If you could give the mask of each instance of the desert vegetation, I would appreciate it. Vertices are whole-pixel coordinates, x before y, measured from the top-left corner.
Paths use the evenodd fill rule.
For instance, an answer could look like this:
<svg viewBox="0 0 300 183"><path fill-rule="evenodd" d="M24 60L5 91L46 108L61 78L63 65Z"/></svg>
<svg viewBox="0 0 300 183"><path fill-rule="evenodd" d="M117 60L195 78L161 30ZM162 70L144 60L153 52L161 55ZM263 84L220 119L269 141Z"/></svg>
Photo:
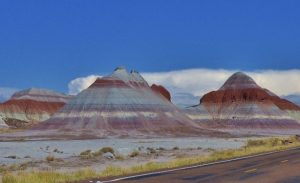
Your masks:
<svg viewBox="0 0 300 183"><path fill-rule="evenodd" d="M132 152L130 152L132 153L128 156L132 158L137 156L141 153L139 151L135 150Z"/></svg>
<svg viewBox="0 0 300 183"><path fill-rule="evenodd" d="M9 173L4 176L3 175L2 182L5 183L55 183L60 183L73 181L87 179L85 178L97 177L97 173L94 171L90 169L85 169L71 173L65 174L52 171L34 172L29 173L27 172L18 172L17 174L13 174Z"/></svg>
<svg viewBox="0 0 300 183"><path fill-rule="evenodd" d="M155 154L157 151L153 148L149 148L148 146L147 151L151 154Z"/></svg>
<svg viewBox="0 0 300 183"><path fill-rule="evenodd" d="M159 162L149 162L145 164L137 165L130 167L121 167L111 166L107 167L104 171L100 172L96 172L90 169L86 169L78 171L71 173L61 173L53 171L31 172L18 171L17 173L4 173L2 180L3 183L38 183L42 182L49 183L53 183L68 182L76 180L81 180L89 178L97 178L115 176L121 176L136 173L146 172L159 170L163 169L167 169L192 165L208 163L223 160L240 157L273 151L278 151L300 146L300 139L296 135L291 137L277 137L265 139L249 140L244 147L237 149L224 150L216 151L212 151L209 155L205 156L185 157L179 158L166 162L161 163ZM88 154L93 153L91 150L82 154ZM108 151L105 148L104 152L110 152L111 152L111 149Z"/></svg>
<svg viewBox="0 0 300 183"><path fill-rule="evenodd" d="M178 148L177 146L172 149L174 150L179 150L179 146Z"/></svg>
<svg viewBox="0 0 300 183"><path fill-rule="evenodd" d="M48 162L51 162L55 160L55 157L51 155L48 155L46 158L47 163Z"/></svg>
<svg viewBox="0 0 300 183"><path fill-rule="evenodd" d="M4 173L5 174L10 172L17 171L25 170L28 166L29 162L25 162L25 163L18 164L4 165L0 165L0 173Z"/></svg>
<svg viewBox="0 0 300 183"><path fill-rule="evenodd" d="M84 159L86 159L98 157L106 153L110 153L115 156L115 152L113 148L111 147L104 147L96 151L88 150L86 150L80 153L80 157Z"/></svg>

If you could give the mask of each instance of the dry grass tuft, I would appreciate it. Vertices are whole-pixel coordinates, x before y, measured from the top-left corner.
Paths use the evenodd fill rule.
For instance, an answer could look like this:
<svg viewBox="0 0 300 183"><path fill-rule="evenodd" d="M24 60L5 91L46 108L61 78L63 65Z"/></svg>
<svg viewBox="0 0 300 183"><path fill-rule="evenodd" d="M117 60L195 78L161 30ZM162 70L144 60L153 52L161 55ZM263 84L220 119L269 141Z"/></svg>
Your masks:
<svg viewBox="0 0 300 183"><path fill-rule="evenodd" d="M53 162L55 159L55 157L51 155L50 155L46 157L46 160L49 164L49 162Z"/></svg>

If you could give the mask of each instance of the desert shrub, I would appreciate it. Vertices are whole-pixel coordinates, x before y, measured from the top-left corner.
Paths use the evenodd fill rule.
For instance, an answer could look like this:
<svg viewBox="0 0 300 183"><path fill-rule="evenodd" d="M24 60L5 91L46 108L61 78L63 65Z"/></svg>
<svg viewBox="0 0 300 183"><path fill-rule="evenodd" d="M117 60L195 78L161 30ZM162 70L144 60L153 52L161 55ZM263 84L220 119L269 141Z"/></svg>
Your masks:
<svg viewBox="0 0 300 183"><path fill-rule="evenodd" d="M56 149L53 150L53 152L62 154L64 152L62 151L61 151L56 148Z"/></svg>
<svg viewBox="0 0 300 183"><path fill-rule="evenodd" d="M80 156L87 156L91 154L93 152L91 150L87 150L82 152L81 151Z"/></svg>
<svg viewBox="0 0 300 183"><path fill-rule="evenodd" d="M114 157L118 160L122 160L121 161L125 160L124 156L120 154L118 154Z"/></svg>
<svg viewBox="0 0 300 183"><path fill-rule="evenodd" d="M100 156L105 153L109 153L107 152L114 154L115 152L113 148L111 147L105 147L101 148L101 149L96 151L91 154L96 157L99 156Z"/></svg>
<svg viewBox="0 0 300 183"><path fill-rule="evenodd" d="M292 137L291 135L289 139L293 142L299 142L300 140L300 135L293 135Z"/></svg>
<svg viewBox="0 0 300 183"><path fill-rule="evenodd" d="M14 159L17 159L17 156L15 155L11 155L4 158Z"/></svg>
<svg viewBox="0 0 300 183"><path fill-rule="evenodd" d="M113 154L113 156L115 152L113 148L111 147L105 147L101 148L101 149L94 152L90 151L92 150L87 150L80 153L81 158L85 159L89 159L91 158L100 156L105 153L109 153L108 152Z"/></svg>
<svg viewBox="0 0 300 183"><path fill-rule="evenodd" d="M100 150L98 150L96 151L91 153L91 155L96 157L99 156L100 156L104 153Z"/></svg>
<svg viewBox="0 0 300 183"><path fill-rule="evenodd" d="M251 140L251 139L247 141L246 148L252 147L263 146L278 146L286 144L290 142L292 142L294 141L290 138L271 138L267 139L263 139Z"/></svg>
<svg viewBox="0 0 300 183"><path fill-rule="evenodd" d="M2 173L6 171L7 169L6 165L0 165L0 173Z"/></svg>
<svg viewBox="0 0 300 183"><path fill-rule="evenodd" d="M271 146L276 146L285 144L283 143L286 141L278 138L271 138L269 143L270 143ZM288 138L287 141L289 142Z"/></svg>
<svg viewBox="0 0 300 183"><path fill-rule="evenodd" d="M129 155L131 158L135 157L139 155L139 151L135 151L137 150L134 151Z"/></svg>
<svg viewBox="0 0 300 183"><path fill-rule="evenodd" d="M216 150L212 148L210 148L205 149L209 152L214 152Z"/></svg>
<svg viewBox="0 0 300 183"><path fill-rule="evenodd" d="M147 150L150 154L152 154L156 153L156 150L153 148L148 147Z"/></svg>
<svg viewBox="0 0 300 183"><path fill-rule="evenodd" d="M264 140L251 140L251 139L247 141L246 147L259 146L266 145L266 141Z"/></svg>
<svg viewBox="0 0 300 183"><path fill-rule="evenodd" d="M162 151L166 149L162 147L158 147L160 148L157 148L157 150Z"/></svg>
<svg viewBox="0 0 300 183"><path fill-rule="evenodd" d="M0 173L10 172L15 171L25 170L28 166L29 164L29 162L23 162L25 163L18 164L4 165L0 165ZM1 178L0 181L1 183Z"/></svg>
<svg viewBox="0 0 300 183"><path fill-rule="evenodd" d="M174 150L179 150L179 146L178 148L177 146L172 149Z"/></svg>
<svg viewBox="0 0 300 183"><path fill-rule="evenodd" d="M103 153L105 153L109 152L113 154L115 153L115 152L113 148L111 147L103 147L103 148L99 150Z"/></svg>
<svg viewBox="0 0 300 183"><path fill-rule="evenodd" d="M46 157L46 161L49 162L51 162L55 160L55 157L50 155Z"/></svg>
<svg viewBox="0 0 300 183"><path fill-rule="evenodd" d="M87 150L80 153L80 158L83 159L89 159L93 157L94 156L91 150Z"/></svg>

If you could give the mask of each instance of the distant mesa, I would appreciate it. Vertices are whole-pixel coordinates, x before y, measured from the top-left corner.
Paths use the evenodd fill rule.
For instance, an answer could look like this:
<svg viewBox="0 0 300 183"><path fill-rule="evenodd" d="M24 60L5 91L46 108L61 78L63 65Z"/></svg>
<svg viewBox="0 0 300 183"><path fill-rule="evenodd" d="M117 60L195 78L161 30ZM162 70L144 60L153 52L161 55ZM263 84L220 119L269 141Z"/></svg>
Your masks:
<svg viewBox="0 0 300 183"><path fill-rule="evenodd" d="M298 105L299 107L300 105L300 95L298 94L293 94L291 95L283 96L283 98L292 102Z"/></svg>
<svg viewBox="0 0 300 183"><path fill-rule="evenodd" d="M172 94L172 103L173 103L180 108L184 109L184 108L192 106L194 106L198 105L200 97L198 96L194 96L193 94L185 92L175 92L173 93Z"/></svg>
<svg viewBox="0 0 300 183"><path fill-rule="evenodd" d="M295 120L297 116L300 116L300 108L295 104L287 100L283 99L266 89L260 88L252 78L245 74L240 72L237 72L230 77L219 90L210 92L204 95L200 100L200 104L194 107L191 107L186 110L189 117L196 121L204 123L208 126L215 129L219 129L227 131L233 131L237 133L267 133L272 134L277 133L279 134L300 132L299 130L295 131L294 129L300 129L300 124Z"/></svg>
<svg viewBox="0 0 300 183"><path fill-rule="evenodd" d="M70 96L60 93L51 90L45 89L31 88L29 89L28 89L17 92L16 93L12 95L11 100L29 100L45 102L56 102L67 103L72 96Z"/></svg>
<svg viewBox="0 0 300 183"><path fill-rule="evenodd" d="M77 135L81 137L86 136L108 137L117 136L127 136L131 137L140 136L193 136L210 135L214 133L222 134L211 130L204 130L197 125L175 106L170 102L170 93L164 87L156 85L150 87L141 75L136 71L127 72L125 68L117 68L111 75L97 79L92 85L80 93L55 114L48 120L38 125L35 130L55 130L64 134Z"/></svg>
<svg viewBox="0 0 300 183"><path fill-rule="evenodd" d="M53 114L62 107L70 100L71 96L69 96L49 90L43 89L31 88L16 93L7 101L1 104L0 105L0 125L14 127L24 127L49 119L52 114Z"/></svg>

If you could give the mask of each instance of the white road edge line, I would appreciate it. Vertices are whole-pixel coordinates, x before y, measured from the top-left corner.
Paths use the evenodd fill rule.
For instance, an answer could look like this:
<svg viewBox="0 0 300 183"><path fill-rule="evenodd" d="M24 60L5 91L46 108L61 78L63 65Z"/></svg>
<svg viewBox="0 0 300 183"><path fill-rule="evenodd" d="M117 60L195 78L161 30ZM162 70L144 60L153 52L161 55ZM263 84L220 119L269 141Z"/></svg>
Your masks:
<svg viewBox="0 0 300 183"><path fill-rule="evenodd" d="M215 162L203 164L197 165L192 166L188 167L177 168L168 170L154 172L141 174L137 175L130 176L118 178L106 181L101 181L101 183L106 183L115 182L128 179L137 178L145 176L149 176L159 174L168 173L182 170L186 170L196 168L202 167L219 164L235 161L247 159L255 157L263 156L277 153L287 151L300 149L298 146L297 148L293 148L286 150L275 151L266 153L263 153L255 155L248 156L237 158L226 160Z"/></svg>

